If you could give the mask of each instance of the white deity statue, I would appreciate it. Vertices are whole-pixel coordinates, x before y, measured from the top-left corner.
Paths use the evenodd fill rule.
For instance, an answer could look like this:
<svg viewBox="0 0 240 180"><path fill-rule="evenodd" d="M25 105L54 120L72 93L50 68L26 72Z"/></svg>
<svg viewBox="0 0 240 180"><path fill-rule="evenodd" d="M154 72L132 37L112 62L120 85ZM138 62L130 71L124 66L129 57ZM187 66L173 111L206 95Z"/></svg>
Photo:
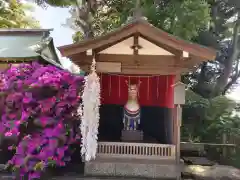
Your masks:
<svg viewBox="0 0 240 180"><path fill-rule="evenodd" d="M128 98L127 102L124 107L124 113L123 118L124 130L137 130L138 127L140 123L140 106L138 100L139 91L140 83L136 84L128 84L127 82L128 88Z"/></svg>

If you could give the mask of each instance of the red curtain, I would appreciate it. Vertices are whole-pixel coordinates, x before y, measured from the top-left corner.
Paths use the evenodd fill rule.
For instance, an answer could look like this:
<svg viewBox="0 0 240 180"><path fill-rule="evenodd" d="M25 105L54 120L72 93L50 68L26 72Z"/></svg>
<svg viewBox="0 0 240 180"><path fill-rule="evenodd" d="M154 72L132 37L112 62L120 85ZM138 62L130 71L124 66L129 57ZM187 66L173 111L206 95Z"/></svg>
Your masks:
<svg viewBox="0 0 240 180"><path fill-rule="evenodd" d="M130 81L141 82L140 86L139 95L139 99L140 105L145 106L156 106L172 108L174 107L173 98L174 94L173 87L175 77L174 75L152 76L141 76L121 75L99 74L101 85L101 104L116 104L123 105L126 103L128 96L128 87L126 81L128 82Z"/></svg>

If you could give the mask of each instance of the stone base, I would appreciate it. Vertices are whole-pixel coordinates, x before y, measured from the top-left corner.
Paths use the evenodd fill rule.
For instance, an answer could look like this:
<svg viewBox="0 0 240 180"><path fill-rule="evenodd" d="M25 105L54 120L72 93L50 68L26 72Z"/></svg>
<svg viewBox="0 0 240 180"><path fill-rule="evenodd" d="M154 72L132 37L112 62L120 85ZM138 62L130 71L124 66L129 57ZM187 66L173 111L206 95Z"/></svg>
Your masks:
<svg viewBox="0 0 240 180"><path fill-rule="evenodd" d="M103 160L105 161L97 160L85 163L85 170L84 172L85 176L103 176L124 177L146 178L155 179L175 179L178 177L180 177L181 173L180 167L176 166L175 161L166 160L162 160L162 163L159 163L159 161L147 161L149 160L139 161L139 162L135 159L129 160L129 159L124 161L121 159L112 160L108 159L110 160Z"/></svg>
<svg viewBox="0 0 240 180"><path fill-rule="evenodd" d="M138 142L143 140L143 132L138 130L122 130L122 133L121 140L125 142Z"/></svg>
<svg viewBox="0 0 240 180"><path fill-rule="evenodd" d="M190 177L191 177L194 179L220 180L240 180L240 169L235 168L230 166L218 165L210 166L192 165L187 165L184 167L183 174L184 175ZM200 169L205 173L199 173L198 169Z"/></svg>

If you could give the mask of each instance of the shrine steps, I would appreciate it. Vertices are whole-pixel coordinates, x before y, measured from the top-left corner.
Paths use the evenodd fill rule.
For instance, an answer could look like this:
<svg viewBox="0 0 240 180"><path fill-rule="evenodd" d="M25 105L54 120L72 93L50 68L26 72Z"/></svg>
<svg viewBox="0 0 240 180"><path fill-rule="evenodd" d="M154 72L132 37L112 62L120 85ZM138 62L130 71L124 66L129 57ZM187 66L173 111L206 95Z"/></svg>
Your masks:
<svg viewBox="0 0 240 180"><path fill-rule="evenodd" d="M176 165L175 154L175 146L173 145L156 144L134 143L105 142L99 142L98 147L98 152L97 156L95 160L89 162L85 162L84 173L85 176L100 176L123 177L159 179L175 179L181 176L181 167Z"/></svg>
<svg viewBox="0 0 240 180"><path fill-rule="evenodd" d="M84 170L85 176L103 176L124 177L134 177L156 179L163 179L161 178L167 179L171 179L175 178L176 179L179 175L180 169L176 166L175 161L169 160L142 160L119 158L97 158L96 160L89 162L85 163L85 168Z"/></svg>

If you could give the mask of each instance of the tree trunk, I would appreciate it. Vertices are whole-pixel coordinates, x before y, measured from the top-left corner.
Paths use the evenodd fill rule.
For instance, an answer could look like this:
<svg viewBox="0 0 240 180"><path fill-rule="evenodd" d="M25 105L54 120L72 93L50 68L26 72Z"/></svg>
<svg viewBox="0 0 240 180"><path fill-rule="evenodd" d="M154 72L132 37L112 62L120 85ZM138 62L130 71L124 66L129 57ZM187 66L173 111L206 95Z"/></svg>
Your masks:
<svg viewBox="0 0 240 180"><path fill-rule="evenodd" d="M201 70L199 75L197 79L197 84L194 88L194 91L204 97L208 97L209 95L209 94L206 88L205 83L206 81L205 74L207 66L207 62L203 62L203 64L201 66Z"/></svg>
<svg viewBox="0 0 240 180"><path fill-rule="evenodd" d="M239 39L240 21L240 17L238 12L238 18L235 25L233 33L233 40L232 49L228 57L229 58L225 60L224 64L224 68L222 73L218 79L215 87L213 92L213 96L221 94L223 91L224 93L225 88L227 85L232 72L232 69L234 61L235 60L238 58L239 52L238 43L239 45Z"/></svg>
<svg viewBox="0 0 240 180"><path fill-rule="evenodd" d="M80 27L82 30L84 35L84 39L89 39L94 37L94 33L93 31L92 24L90 16L94 16L96 12L95 10L94 12L95 6L93 9L92 5L96 5L92 1L88 2L87 0L83 0L82 2L82 6L81 4L79 4L78 0L76 0L76 6L79 17L79 21L77 22Z"/></svg>

